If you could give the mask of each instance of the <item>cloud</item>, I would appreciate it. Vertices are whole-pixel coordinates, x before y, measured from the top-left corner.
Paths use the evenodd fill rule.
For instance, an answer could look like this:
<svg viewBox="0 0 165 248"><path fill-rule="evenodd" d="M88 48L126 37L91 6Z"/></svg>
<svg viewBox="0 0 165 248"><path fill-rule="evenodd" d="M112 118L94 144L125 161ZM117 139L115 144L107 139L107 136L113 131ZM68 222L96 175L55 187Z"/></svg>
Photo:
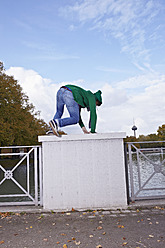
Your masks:
<svg viewBox="0 0 165 248"><path fill-rule="evenodd" d="M60 84L53 84L51 80L49 79L44 78L36 72L33 70L27 70L21 67L11 67L5 72L9 75L12 75L16 79L23 89L24 93L28 96L31 103L35 106L37 111L41 111L41 118L43 118L47 121L52 118L53 115L55 110L55 94L58 89Z"/></svg>
<svg viewBox="0 0 165 248"><path fill-rule="evenodd" d="M42 118L48 123L50 119L52 119L55 113L56 107L56 94L59 89L62 85L65 85L70 83L75 84L82 85L84 81L81 79L71 82L67 82L53 83L51 79L44 78L35 71L33 70L27 70L22 67L10 67L7 71L6 69L6 74L7 74L14 77L22 87L23 91L29 98L30 103L31 103L35 106L35 110L37 111L41 111L41 113L40 117ZM65 108L64 115L65 116L69 115L68 114ZM76 128L71 128L71 130L78 132ZM84 118L87 119L87 115L84 115Z"/></svg>
<svg viewBox="0 0 165 248"><path fill-rule="evenodd" d="M97 131L103 133L115 131L125 131L129 135L133 135L132 127L134 122L138 129L136 133L147 135L147 134L156 133L159 126L165 123L164 112L165 114L165 75L157 75L155 74L151 76L146 75L130 78L113 86L105 83L101 89L103 94L103 105L97 108L98 118ZM27 70L21 67L11 67L5 72L9 75L13 75L15 79L19 82L22 87L24 92L29 96L31 102L33 103L37 110L41 110L41 117L48 122L54 115L56 104L56 93L60 86L70 83L83 87L84 81L81 79L77 81L69 82L61 82L58 84L53 83L50 79L43 78L43 77L33 70ZM78 125L63 129L69 133L82 133ZM86 125L88 125L89 113L86 111L82 111L83 119ZM135 88L134 94L129 94L129 91L133 84ZM143 90L136 90L139 85L143 85ZM65 110L65 116L68 114Z"/></svg>
<svg viewBox="0 0 165 248"><path fill-rule="evenodd" d="M125 91L118 89L117 89L106 83L102 88L103 97L103 101L106 107L108 107L117 106L122 104L126 102L127 100L127 96Z"/></svg>
<svg viewBox="0 0 165 248"><path fill-rule="evenodd" d="M76 26L72 24L72 25L69 26L69 30L72 31L76 30L78 28Z"/></svg>
<svg viewBox="0 0 165 248"><path fill-rule="evenodd" d="M154 39L157 37L158 44L160 40L160 34L158 37L158 28L156 25L156 21L159 17L160 11L164 8L159 1L156 2L152 0L147 1L143 0L134 1L130 0L124 1L126 0L84 0L60 9L61 15L68 17L72 16L77 17L81 25L87 23L90 25L90 29L95 29L109 37L113 37L119 41L121 46L121 52L127 53L130 57L132 61L137 68L142 71L147 71L151 70L150 65L149 67L150 61L151 52L147 45L149 41L153 40L152 34L154 33Z"/></svg>
<svg viewBox="0 0 165 248"><path fill-rule="evenodd" d="M145 74L129 78L123 81L118 82L116 85L117 88L122 90L130 89L128 90L133 89L136 95L138 89L144 90L145 87L150 86L156 84L158 84L160 82L164 82L165 78L165 76L164 75L160 75L156 73L147 73L149 74ZM136 89L136 91L134 90Z"/></svg>
<svg viewBox="0 0 165 248"><path fill-rule="evenodd" d="M107 101L109 95L109 101L113 100L112 103L103 105L101 110L99 111L100 119L103 121L100 124L99 129L101 132L101 128L104 127L106 131L120 131L118 130L126 131L128 135L134 135L131 129L134 123L133 120L135 121L135 124L138 128L137 133L146 135L152 133L156 133L159 126L165 123L164 113L165 111L165 100L164 96L165 92L165 75L159 76L154 74L152 80L148 80L148 75L143 75L143 77L136 77L125 80L125 88L123 82L117 85L112 88L108 86L105 87L105 96ZM141 85L143 85L143 90L139 91L136 88L133 94L129 94L129 87L134 83L132 82L137 82ZM123 99L117 95L118 85L122 85L121 90L125 91ZM111 99L111 95L114 91L114 98ZM119 104L114 104L116 100ZM148 82L145 85L144 82ZM138 84L135 85L138 86Z"/></svg>
<svg viewBox="0 0 165 248"><path fill-rule="evenodd" d="M131 72L127 70L122 69L124 70L115 68L110 68L102 66L98 66L96 69L96 70L106 72L118 73L127 74Z"/></svg>

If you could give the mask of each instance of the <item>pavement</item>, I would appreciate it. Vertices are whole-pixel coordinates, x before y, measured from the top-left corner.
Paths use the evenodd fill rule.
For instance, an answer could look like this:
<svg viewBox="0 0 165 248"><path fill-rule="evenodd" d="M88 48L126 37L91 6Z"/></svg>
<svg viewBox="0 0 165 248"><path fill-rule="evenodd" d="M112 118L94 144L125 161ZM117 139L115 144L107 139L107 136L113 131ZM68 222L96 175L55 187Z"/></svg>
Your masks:
<svg viewBox="0 0 165 248"><path fill-rule="evenodd" d="M57 248L117 248L121 247L142 248L165 248L165 201L158 200L154 201L143 201L132 203L125 209L95 210L79 211L58 212L47 211L39 207L26 206L0 207L0 247L25 248L35 247L44 248L48 247Z"/></svg>

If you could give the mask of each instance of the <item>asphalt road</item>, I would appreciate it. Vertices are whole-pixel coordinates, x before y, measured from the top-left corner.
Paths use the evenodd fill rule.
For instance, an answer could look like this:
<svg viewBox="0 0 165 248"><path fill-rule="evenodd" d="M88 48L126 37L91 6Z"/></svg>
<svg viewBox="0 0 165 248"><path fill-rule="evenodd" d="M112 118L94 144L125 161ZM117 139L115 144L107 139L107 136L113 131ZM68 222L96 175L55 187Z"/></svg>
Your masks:
<svg viewBox="0 0 165 248"><path fill-rule="evenodd" d="M74 247L85 248L117 248L121 247L142 248L165 248L165 211L163 207L155 207L151 209L136 210L138 209L121 211L118 210L114 211L98 211L76 212L76 211L64 213L16 213L12 214L6 213L0 213L0 247L11 247L13 248L17 247L22 248L39 247L44 248L48 247L57 248L70 248Z"/></svg>

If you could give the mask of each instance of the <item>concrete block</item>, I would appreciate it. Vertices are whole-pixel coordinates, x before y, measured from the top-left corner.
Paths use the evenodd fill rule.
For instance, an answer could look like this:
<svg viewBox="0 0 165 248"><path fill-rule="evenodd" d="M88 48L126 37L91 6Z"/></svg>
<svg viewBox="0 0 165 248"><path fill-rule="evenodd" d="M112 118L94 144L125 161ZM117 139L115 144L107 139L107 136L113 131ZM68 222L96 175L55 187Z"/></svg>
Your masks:
<svg viewBox="0 0 165 248"><path fill-rule="evenodd" d="M43 169L43 205L44 209L59 210L71 210L72 208L80 210L83 209L107 209L113 207L123 207L127 206L124 158L123 138L127 135L123 132L116 132L116 133L69 135L62 136L61 138L55 136L39 136L38 140L42 143Z"/></svg>

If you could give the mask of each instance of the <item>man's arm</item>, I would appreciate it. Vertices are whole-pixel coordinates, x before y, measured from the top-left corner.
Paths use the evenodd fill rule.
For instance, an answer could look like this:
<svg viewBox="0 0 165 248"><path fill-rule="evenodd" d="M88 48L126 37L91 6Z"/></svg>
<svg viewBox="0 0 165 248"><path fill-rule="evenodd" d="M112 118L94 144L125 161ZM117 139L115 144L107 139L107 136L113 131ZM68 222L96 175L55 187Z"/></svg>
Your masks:
<svg viewBox="0 0 165 248"><path fill-rule="evenodd" d="M95 101L91 101L89 102L90 112L90 123L91 133L95 133L97 118L96 109L96 105Z"/></svg>
<svg viewBox="0 0 165 248"><path fill-rule="evenodd" d="M88 129L85 128L85 126L83 126L82 129L85 135L86 134L90 134L90 132L86 130Z"/></svg>
<svg viewBox="0 0 165 248"><path fill-rule="evenodd" d="M79 122L80 127L81 127L83 132L85 133L83 134L88 134L91 132L87 131L86 127L85 127L81 117L81 109L80 109Z"/></svg>

